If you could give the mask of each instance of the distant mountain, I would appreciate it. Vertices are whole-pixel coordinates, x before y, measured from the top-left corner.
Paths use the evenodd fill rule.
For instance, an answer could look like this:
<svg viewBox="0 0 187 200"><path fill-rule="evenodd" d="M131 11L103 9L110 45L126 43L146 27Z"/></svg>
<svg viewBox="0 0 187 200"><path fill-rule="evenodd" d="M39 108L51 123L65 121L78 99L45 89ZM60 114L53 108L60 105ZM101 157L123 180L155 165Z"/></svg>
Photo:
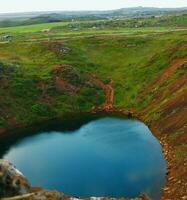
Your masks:
<svg viewBox="0 0 187 200"><path fill-rule="evenodd" d="M123 8L114 10L102 11L53 11L35 12L15 13L8 13L0 14L0 20L12 20L10 19L19 20L23 20L33 18L40 16L40 17L44 15L45 16L53 16L55 15L59 17L76 17L95 16L117 16L121 15L126 16L140 15L155 14L161 14L173 12L182 12L187 11L187 7L177 8L165 8L145 7L133 7L131 8Z"/></svg>
<svg viewBox="0 0 187 200"><path fill-rule="evenodd" d="M130 8L123 8L116 10L112 11L116 14L125 15L134 15L151 14L157 14L161 13L176 12L187 11L187 7L179 8L163 8L147 7L134 7Z"/></svg>
<svg viewBox="0 0 187 200"><path fill-rule="evenodd" d="M7 27L24 25L28 25L46 23L59 22L77 20L93 20L102 19L124 17L136 17L156 15L180 14L187 13L187 7L179 8L164 8L144 7L134 7L130 8L123 8L114 10L100 11L54 11L36 12L14 13L10 13L0 14L0 27Z"/></svg>

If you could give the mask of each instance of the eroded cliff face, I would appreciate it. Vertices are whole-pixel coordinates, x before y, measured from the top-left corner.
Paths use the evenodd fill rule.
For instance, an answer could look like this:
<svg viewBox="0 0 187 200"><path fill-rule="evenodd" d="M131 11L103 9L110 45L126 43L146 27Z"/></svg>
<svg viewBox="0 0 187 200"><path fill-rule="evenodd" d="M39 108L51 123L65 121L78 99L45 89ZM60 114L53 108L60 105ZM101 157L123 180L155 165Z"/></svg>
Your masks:
<svg viewBox="0 0 187 200"><path fill-rule="evenodd" d="M14 166L9 162L5 160L0 160L0 199L5 200L81 200L80 198L72 197L67 195L62 192L56 191L48 191L44 189L35 187L32 187L24 175ZM90 198L86 198L83 200L118 200L114 198L91 197ZM150 200L147 196L143 194L141 197L133 199L136 200ZM128 200L125 198L119 198L119 200Z"/></svg>
<svg viewBox="0 0 187 200"><path fill-rule="evenodd" d="M173 199L171 200L187 199L186 183L187 183L187 117L187 57L173 60L169 66L156 77L150 83L140 95L140 99L144 96L151 96L152 98L148 105L144 109L140 111L140 118L148 124L153 132L161 142L164 150L165 156L168 162L167 184L165 188L163 194L162 199Z"/></svg>

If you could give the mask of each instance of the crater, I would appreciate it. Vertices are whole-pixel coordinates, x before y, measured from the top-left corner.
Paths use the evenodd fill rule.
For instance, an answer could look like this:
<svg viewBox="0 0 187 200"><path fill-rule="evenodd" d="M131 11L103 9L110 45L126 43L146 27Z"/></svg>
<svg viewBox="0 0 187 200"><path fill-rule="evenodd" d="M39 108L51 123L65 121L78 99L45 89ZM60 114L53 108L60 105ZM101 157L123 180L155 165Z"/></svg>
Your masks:
<svg viewBox="0 0 187 200"><path fill-rule="evenodd" d="M136 197L141 193L147 193L152 199L156 200L160 199L162 189L165 184L166 164L159 141L153 135L147 126L143 123L137 120L110 116L104 116L100 117L86 118L79 120L71 119L61 123L56 123L37 129L26 131L22 134L18 134L5 142L2 139L0 146L0 157L11 162L26 176L33 186L40 186L49 189L53 189L62 191L67 194L74 196L81 197Z"/></svg>

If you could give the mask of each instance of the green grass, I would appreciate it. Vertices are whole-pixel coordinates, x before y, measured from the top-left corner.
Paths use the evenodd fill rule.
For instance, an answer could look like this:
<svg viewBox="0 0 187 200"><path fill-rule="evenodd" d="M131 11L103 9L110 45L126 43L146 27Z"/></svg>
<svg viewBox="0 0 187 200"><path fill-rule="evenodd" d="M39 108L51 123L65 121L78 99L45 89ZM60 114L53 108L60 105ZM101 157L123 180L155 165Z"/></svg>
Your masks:
<svg viewBox="0 0 187 200"><path fill-rule="evenodd" d="M0 21L0 27L12 27L14 28L1 29L6 32L10 30L12 32L33 32L48 28L59 31L59 29L63 30L73 31L74 29L78 29L84 31L91 29L100 29L104 30L109 29L114 29L135 28L158 27L174 27L172 28L181 27L186 27L187 21L187 16L186 12L177 12L179 13L167 14L167 13L160 15L149 15L137 17L133 16L129 17L122 16L118 17L112 16L109 18L99 16L97 17L92 17L88 16L83 18L76 18L76 22L71 23L72 18L68 18L60 16L40 16L32 18L25 20L20 20L13 19L2 21ZM65 20L67 22L61 22ZM60 22L54 22L58 20ZM54 21L52 22L49 21Z"/></svg>
<svg viewBox="0 0 187 200"><path fill-rule="evenodd" d="M114 24L118 22L112 21L108 21L106 26L105 21L106 20L98 20L94 21L72 22L60 22L46 23L29 25L25 25L9 27L0 27L0 33L30 33L39 32L45 29L51 29L51 33L53 34L58 33L63 33L68 34L66 33L77 34L89 33L93 34L96 33L123 32L131 33L138 32L145 32L143 33L150 32L163 32L167 31L176 30L177 26L172 26L172 24L165 22L165 24L155 24L155 26L153 22L152 26L149 25L141 27L141 26L135 28L134 26L124 25L123 22L126 23L126 20L119 21L116 27L116 24ZM178 29L186 29L186 26L179 26ZM146 21L150 21L147 18ZM132 20L134 19L129 19Z"/></svg>
<svg viewBox="0 0 187 200"><path fill-rule="evenodd" d="M175 34L166 34L162 35L139 36L134 36L114 37L88 38L84 38L77 40L70 40L65 42L72 50L71 54L64 57L65 61L63 62L69 63L78 67L84 71L91 71L98 74L102 80L113 78L115 85L115 103L117 106L134 107L136 103L136 98L139 92L143 86L153 78L159 71L168 66L171 58L178 52L183 52L182 48L179 48L176 52L175 49L178 45L178 41L183 40L179 35L178 38L174 38Z"/></svg>
<svg viewBox="0 0 187 200"><path fill-rule="evenodd" d="M9 32L13 34L13 39L9 42L0 42L0 60L3 64L3 68L0 64L0 71L2 67L4 72L0 74L0 97L0 111L5 113L0 120L0 126L10 126L13 118L22 123L32 123L57 116L67 112L89 111L93 107L100 104L104 99L103 91L91 80L86 76L87 72L92 72L105 82L112 78L114 82L115 96L115 105L119 107L132 108L140 109L148 104L152 97L150 94L144 98L143 102L138 102L137 97L142 90L162 69L166 68L172 59L186 55L186 47L178 45L182 42L186 42L186 30L182 30L171 27L124 28L111 28L102 30L90 30L86 29L72 32L60 28L68 23L59 23L41 24L35 25L5 28L1 28L0 32ZM72 93L67 90L60 92L55 88L54 65L67 64L72 66L72 71L68 72L66 81L70 84L77 88L77 92ZM46 34L40 32L42 29L51 28L50 32ZM43 98L43 90L41 86L47 88ZM82 81L75 81L75 78ZM4 70L9 68L14 70ZM69 49L67 52L63 49ZM61 27L58 29L53 27ZM8 114L8 119L5 118Z"/></svg>
<svg viewBox="0 0 187 200"><path fill-rule="evenodd" d="M41 31L45 29L49 29L55 26L55 27L58 26L63 26L68 24L70 22L56 22L54 23L50 23L38 24L32 25L20 26L10 27L4 28L0 28L0 33L7 33L5 32L12 33L26 33L31 32L29 33Z"/></svg>

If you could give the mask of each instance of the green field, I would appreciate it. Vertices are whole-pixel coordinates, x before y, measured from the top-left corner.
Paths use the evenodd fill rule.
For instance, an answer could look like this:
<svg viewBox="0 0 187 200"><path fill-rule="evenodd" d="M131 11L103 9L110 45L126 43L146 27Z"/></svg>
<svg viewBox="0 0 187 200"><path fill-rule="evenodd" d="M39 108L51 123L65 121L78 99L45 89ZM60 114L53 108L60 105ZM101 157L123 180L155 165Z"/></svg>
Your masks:
<svg viewBox="0 0 187 200"><path fill-rule="evenodd" d="M84 32L103 31L103 32L111 30L112 31L119 31L117 32L124 31L129 32L129 29L136 29L141 31L145 29L149 31L159 31L175 29L187 29L187 14L182 12L177 14L169 15L156 15L133 17L111 17L103 19L101 18L95 19L95 17L85 17L81 20L78 18L73 18L68 20L63 21L61 17L55 19L60 21L58 22L48 22L51 20L56 20L51 16L41 16L23 21L10 20L0 21L0 33L30 33L39 32L45 29L50 29L52 34L62 32L77 32L81 33Z"/></svg>
<svg viewBox="0 0 187 200"><path fill-rule="evenodd" d="M35 32L42 31L44 29L49 29L55 26L63 26L67 24L69 22L57 22L55 23L50 23L38 24L30 25L22 26L10 27L4 28L0 28L0 33L7 33L5 32L12 33L22 33Z"/></svg>
<svg viewBox="0 0 187 200"><path fill-rule="evenodd" d="M120 107L140 109L148 104L151 96L145 97L144 103L138 103L137 96L147 83L157 75L159 71L167 67L172 59L186 55L186 48L178 44L187 41L185 30L164 27L156 28L145 28L97 30L96 31L90 30L71 32L64 32L55 28L59 25L61 27L64 23L52 23L46 24L5 28L0 29L0 33L6 31L13 34L12 41L2 41L0 44L0 61L1 79L0 96L4 96L0 100L1 109L6 111L11 118L15 118L20 123L33 123L40 120L57 116L66 112L87 111L103 102L104 96L103 91L89 79L86 72L91 72L97 75L101 80L106 81L113 79L115 87L115 106ZM60 92L55 89L54 66L60 64L65 64L71 66L71 69L67 69L66 76L66 81L76 88L77 92L71 92L66 88ZM8 120L2 115L0 124L2 127L10 125ZM39 32L39 30L55 27L52 31L46 34ZM5 86L8 85L8 90Z"/></svg>
<svg viewBox="0 0 187 200"><path fill-rule="evenodd" d="M153 78L161 71L168 66L173 59L186 56L186 47L180 44L187 42L186 34L187 30L185 25L186 19L186 14L181 15L157 18L153 17L104 20L88 20L72 22L59 22L38 24L0 28L0 97L0 110L3 114L0 119L0 127L8 127L15 123L31 124L40 121L58 116L68 112L90 111L94 106L100 105L104 100L104 92L87 74L91 72L107 83L111 78L114 82L114 91L115 89L114 102L116 107L131 108L140 110L148 105L154 94L150 94L144 97L142 101L137 100L140 93ZM65 69L55 72L55 66L64 65ZM59 83L56 79L60 77L64 80ZM42 31L49 28L47 32ZM180 22L181 26L176 26Z"/></svg>

